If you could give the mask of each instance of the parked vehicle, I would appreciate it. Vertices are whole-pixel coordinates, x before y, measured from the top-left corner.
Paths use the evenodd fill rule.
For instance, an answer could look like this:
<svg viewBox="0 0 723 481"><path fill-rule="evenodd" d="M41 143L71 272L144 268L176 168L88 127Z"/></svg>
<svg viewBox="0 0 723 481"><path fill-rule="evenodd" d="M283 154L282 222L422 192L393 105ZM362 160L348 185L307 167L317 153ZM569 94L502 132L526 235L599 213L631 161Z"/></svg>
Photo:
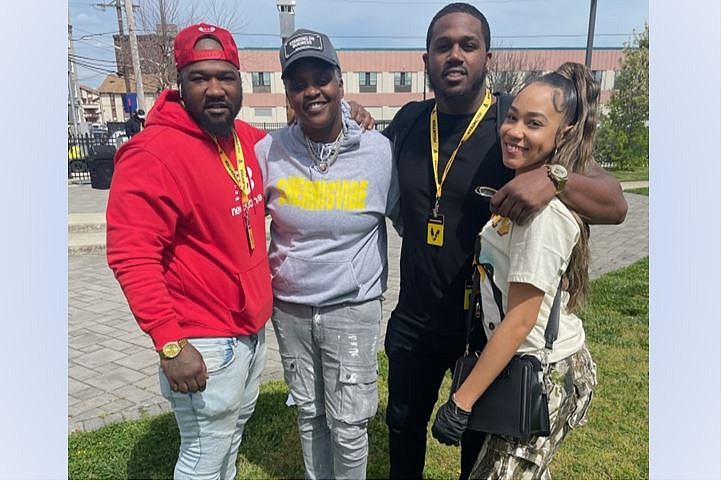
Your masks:
<svg viewBox="0 0 723 481"><path fill-rule="evenodd" d="M124 143L130 139L123 131L114 131L108 138L108 145L112 145L118 148Z"/></svg>

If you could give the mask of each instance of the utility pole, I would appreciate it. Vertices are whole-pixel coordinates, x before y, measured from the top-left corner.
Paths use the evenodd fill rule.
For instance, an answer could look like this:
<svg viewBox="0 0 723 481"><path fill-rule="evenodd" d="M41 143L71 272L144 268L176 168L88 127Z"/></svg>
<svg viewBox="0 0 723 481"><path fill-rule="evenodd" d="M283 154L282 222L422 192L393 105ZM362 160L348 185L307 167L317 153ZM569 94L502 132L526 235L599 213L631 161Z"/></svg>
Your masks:
<svg viewBox="0 0 723 481"><path fill-rule="evenodd" d="M281 44L283 44L291 35L295 30L295 11L296 0L276 0L277 8L279 12L280 30ZM286 110L287 122L292 120L294 114L286 98L285 104Z"/></svg>
<svg viewBox="0 0 723 481"><path fill-rule="evenodd" d="M128 22L129 38L130 42L132 62L136 85L137 103L137 110L145 109L145 102L141 71L135 25L132 0L125 0L126 13Z"/></svg>
<svg viewBox="0 0 723 481"><path fill-rule="evenodd" d="M74 63L74 58L75 54L72 37L72 25L68 23L68 76L69 88L68 107L73 127L73 133L78 136L85 127L85 122L82 113L82 109L79 109L80 105L78 82L76 69Z"/></svg>
<svg viewBox="0 0 723 481"><path fill-rule="evenodd" d="M120 71L124 79L125 84L126 94L131 92L130 81L128 74L128 70L126 62L126 53L124 35L121 0L115 0L115 5L117 17L119 35L120 53L119 57L121 60Z"/></svg>
<svg viewBox="0 0 723 481"><path fill-rule="evenodd" d="M591 0L590 7L590 11L587 42L586 50L585 65L589 68L591 68L592 53L595 23L596 13L596 8L597 0Z"/></svg>

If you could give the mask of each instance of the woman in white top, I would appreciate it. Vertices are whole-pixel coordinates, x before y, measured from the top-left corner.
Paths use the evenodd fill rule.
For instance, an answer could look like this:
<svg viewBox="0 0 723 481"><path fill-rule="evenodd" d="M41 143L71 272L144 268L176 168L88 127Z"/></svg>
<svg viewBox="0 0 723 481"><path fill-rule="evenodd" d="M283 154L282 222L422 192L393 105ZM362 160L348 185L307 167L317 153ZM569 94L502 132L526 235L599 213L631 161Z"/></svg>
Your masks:
<svg viewBox="0 0 723 481"><path fill-rule="evenodd" d="M495 214L480 232L479 263L491 266L492 276L482 274L480 285L484 327L488 341L470 375L438 413L433 432L442 443L456 444L466 428L467 419L475 403L516 354L531 354L542 358L545 347L544 333L558 286L562 286L559 331L551 351L545 353L548 363L544 371L550 417L550 436L533 436L525 442L491 434L486 438L470 479L537 479L549 477L548 466L567 433L573 428L586 422L586 415L596 381L596 368L585 345L585 335L581 320L575 314L583 305L588 286L588 230L580 218L555 197L549 204L525 224L518 225ZM517 95L500 129L504 164L518 173L540 168L550 169L559 193L563 188L567 172L584 173L592 158L599 87L587 68L578 63L565 63L558 69L531 82ZM500 289L501 303L495 303L493 289Z"/></svg>

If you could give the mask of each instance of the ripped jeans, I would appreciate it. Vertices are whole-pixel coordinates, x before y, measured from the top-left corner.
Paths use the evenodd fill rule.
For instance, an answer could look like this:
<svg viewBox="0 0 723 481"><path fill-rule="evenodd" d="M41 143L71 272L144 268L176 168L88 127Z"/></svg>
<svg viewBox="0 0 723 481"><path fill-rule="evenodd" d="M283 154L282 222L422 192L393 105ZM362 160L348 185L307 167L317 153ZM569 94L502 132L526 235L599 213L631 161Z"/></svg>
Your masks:
<svg viewBox="0 0 723 481"><path fill-rule="evenodd" d="M257 334L236 337L192 338L188 341L199 351L205 362L209 377L205 391L186 394L172 391L163 370L159 367L160 392L169 400L174 411L181 438L181 444L174 472L174 479L235 479L237 456L246 424L253 412L257 400L261 375L265 365L266 352L265 333L263 327Z"/></svg>
<svg viewBox="0 0 723 481"><path fill-rule="evenodd" d="M367 423L376 413L378 404L377 383L377 346L382 313L381 300L376 299L358 304L342 304L324 307L313 307L274 300L272 320L278 342L286 381L298 409L298 422L304 461L306 479L365 479L368 453Z"/></svg>

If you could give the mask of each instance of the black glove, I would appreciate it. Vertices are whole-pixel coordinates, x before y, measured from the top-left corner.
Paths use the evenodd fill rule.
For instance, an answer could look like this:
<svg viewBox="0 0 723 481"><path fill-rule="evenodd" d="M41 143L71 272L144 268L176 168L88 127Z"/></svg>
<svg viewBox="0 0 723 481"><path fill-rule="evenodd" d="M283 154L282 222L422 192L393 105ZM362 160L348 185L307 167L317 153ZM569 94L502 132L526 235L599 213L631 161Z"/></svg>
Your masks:
<svg viewBox="0 0 723 481"><path fill-rule="evenodd" d="M449 399L438 411L432 429L432 433L435 438L443 444L459 446L462 435L466 430L469 417L471 413L463 410L457 406L453 399Z"/></svg>

